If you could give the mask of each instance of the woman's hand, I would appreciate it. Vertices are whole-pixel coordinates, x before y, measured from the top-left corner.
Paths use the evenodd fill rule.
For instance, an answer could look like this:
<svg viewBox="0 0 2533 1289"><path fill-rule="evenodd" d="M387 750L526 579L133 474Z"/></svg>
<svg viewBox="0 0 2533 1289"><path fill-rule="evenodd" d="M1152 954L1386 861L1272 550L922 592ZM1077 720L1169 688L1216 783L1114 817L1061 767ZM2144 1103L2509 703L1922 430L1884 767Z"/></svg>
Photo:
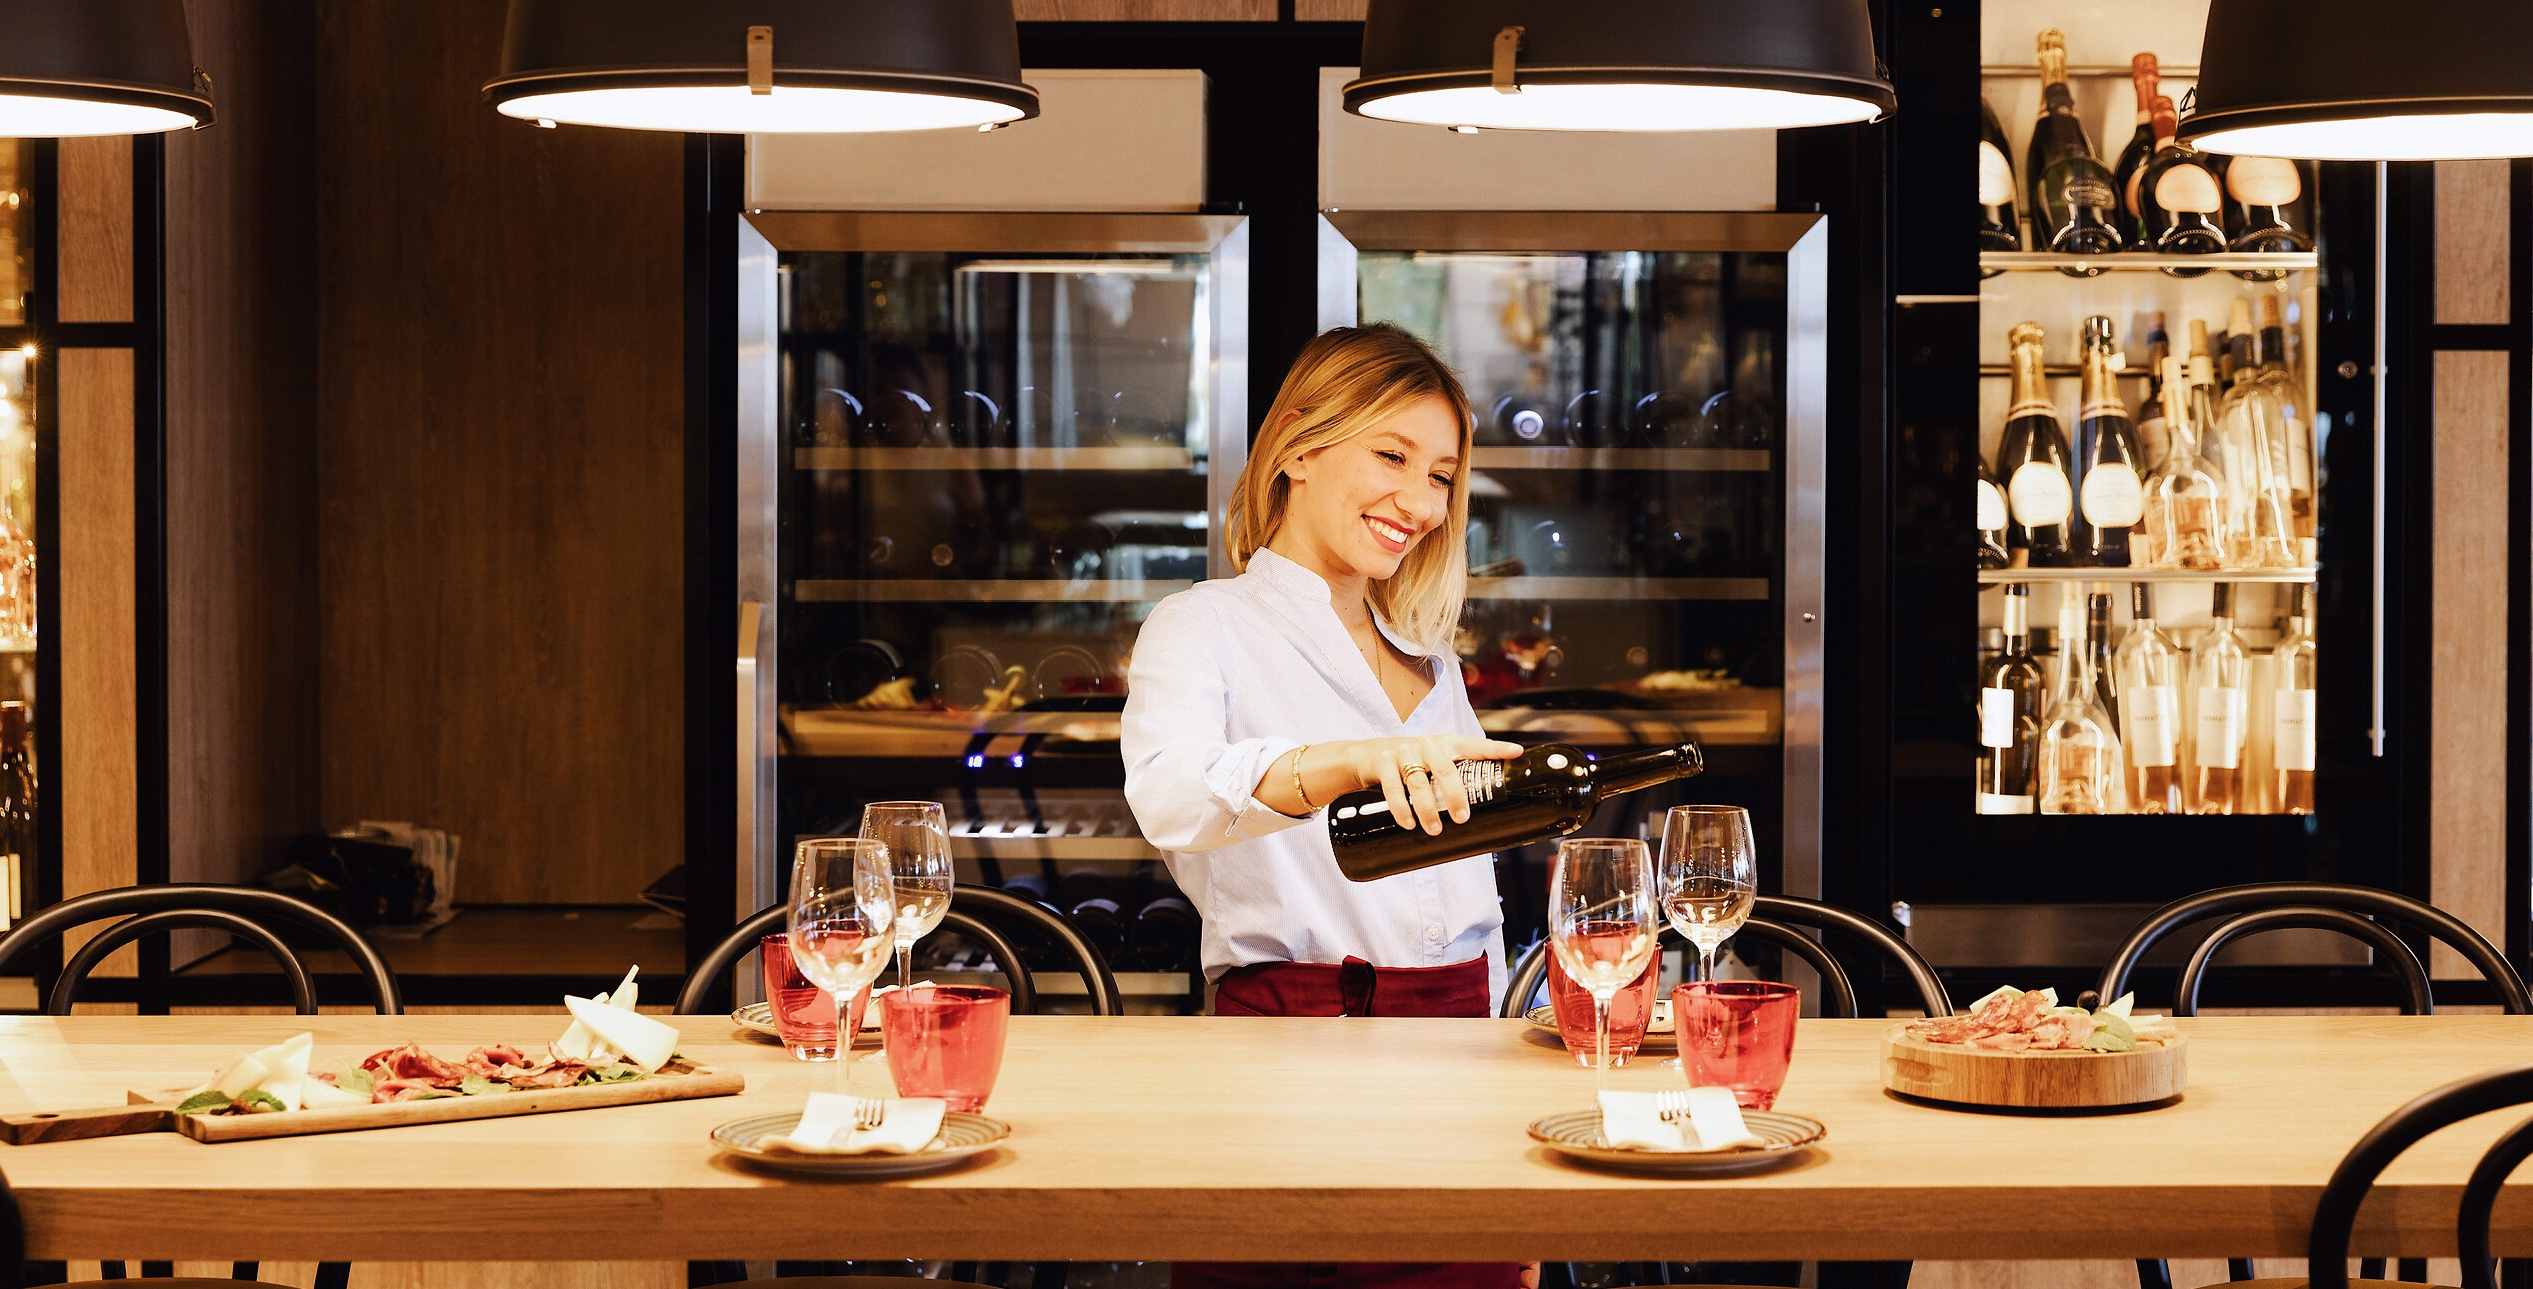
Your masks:
<svg viewBox="0 0 2533 1289"><path fill-rule="evenodd" d="M1520 744L1467 736L1441 735L1352 741L1326 746L1325 754L1342 754L1359 787L1380 787L1393 817L1406 826L1439 835L1446 814L1456 823L1468 822L1470 807L1456 764L1466 761L1506 760L1521 756L1526 749ZM1314 750L1313 760L1324 752Z"/></svg>

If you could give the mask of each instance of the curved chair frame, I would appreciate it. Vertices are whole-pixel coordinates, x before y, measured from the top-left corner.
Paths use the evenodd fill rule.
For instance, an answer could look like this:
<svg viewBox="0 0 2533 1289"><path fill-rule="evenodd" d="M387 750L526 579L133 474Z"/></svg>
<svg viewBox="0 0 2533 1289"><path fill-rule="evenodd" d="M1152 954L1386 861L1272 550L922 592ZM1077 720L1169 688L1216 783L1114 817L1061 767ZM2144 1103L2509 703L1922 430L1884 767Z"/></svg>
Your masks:
<svg viewBox="0 0 2533 1289"><path fill-rule="evenodd" d="M188 928L220 930L254 943L265 951L280 968L291 991L297 1015L316 1015L319 1009L313 982L304 964L288 944L267 927L237 914L214 909L173 909L130 917L90 939L65 963L50 992L45 1011L56 1016L72 1014L77 990L106 956L120 947L154 932Z"/></svg>
<svg viewBox="0 0 2533 1289"><path fill-rule="evenodd" d="M762 939L785 929L788 908L779 905L764 909L745 920L718 944L697 968L690 970L675 1005L676 1014L701 1014L719 982L749 953L759 950ZM1036 991L1015 946L989 924L954 909L943 916L942 927L980 942L991 952L1009 980L1012 1011L1016 1014L1035 1014Z"/></svg>
<svg viewBox="0 0 2533 1289"><path fill-rule="evenodd" d="M2485 1113L2533 1101L2533 1065L2519 1065L2456 1081L2418 1097L2383 1119L2353 1146L2334 1171L2317 1204L2308 1243L2308 1289L2348 1289L2347 1256L2351 1232L2361 1204L2381 1172L2410 1146L2446 1126ZM2462 1256L2467 1286L2476 1270L2481 1279L2475 1289L2487 1285L2488 1216L2498 1184L2533 1147L2526 1126L2518 1126L2492 1147L2472 1176L2458 1213L2458 1246Z"/></svg>
<svg viewBox="0 0 2533 1289"><path fill-rule="evenodd" d="M1736 935L1750 935L1779 945L1807 961L1823 980L1822 1015L1852 1018L1857 1008L1852 982L1842 966L1820 943L1793 927L1756 919L1745 922ZM1526 953L1514 969L1498 1014L1505 1018L1523 1018L1537 1004L1535 1000L1545 980L1551 949L1544 938ZM1680 938L1667 927L1662 935L1667 941Z"/></svg>
<svg viewBox="0 0 2533 1289"><path fill-rule="evenodd" d="M1951 1015L1950 998L1930 964L1911 946L1881 924L1837 906L1795 897L1762 895L1755 899L1752 917L1741 930L1791 949L1823 976L1823 1015L1854 1016L1858 1008L1851 978L1825 947L1797 929L1804 927L1849 936L1899 962L1913 984L1928 1015ZM1525 956L1509 986L1499 1014L1516 1019L1525 1014L1545 972L1544 943Z"/></svg>
<svg viewBox="0 0 2533 1289"><path fill-rule="evenodd" d="M2528 993L2525 982L2490 942L2451 914L2405 896L2374 888L2325 883L2278 882L2243 885L2205 892L2168 903L2137 925L2105 971L2099 986L2100 997L2113 1000L2127 991L2130 979L2146 953L2178 927L2210 918L2286 905L2327 907L2417 927L2461 953L2496 988L2505 1011L2511 1014L2533 1014L2533 993Z"/></svg>
<svg viewBox="0 0 2533 1289"><path fill-rule="evenodd" d="M1010 918L1040 933L1076 960L1086 985L1093 1014L1107 1016L1123 1014L1123 1000L1112 969L1104 957L1060 911L1041 903L993 887L963 886L953 891L952 909L962 910L989 922Z"/></svg>
<svg viewBox="0 0 2533 1289"><path fill-rule="evenodd" d="M2403 1015L2425 1015L2433 1012L2432 986L2427 971L2411 948L2382 923L2339 909L2316 906L2289 906L2242 914L2221 925L2197 946L2181 973L2172 1010L2174 1016L2195 1016L2201 986L2216 954L2234 940L2261 933L2294 928L2329 930L2366 943L2375 949L2399 974L2404 988Z"/></svg>
<svg viewBox="0 0 2533 1289"><path fill-rule="evenodd" d="M2529 1119L2504 1134L2481 1159L2465 1186L2457 1214L2458 1255L2461 1260L2463 1289L2498 1289L2490 1245L2491 1215L2499 1189L2520 1163L2533 1154L2533 1119Z"/></svg>
<svg viewBox="0 0 2533 1289"><path fill-rule="evenodd" d="M381 1014L402 1014L401 992L391 968L368 941L346 923L314 905L282 893L250 887L191 884L168 884L119 888L73 897L38 911L0 937L0 971L4 971L36 946L79 926L112 918L129 918L181 910L213 910L247 918L290 922L325 936L350 957L369 987L374 1005Z"/></svg>

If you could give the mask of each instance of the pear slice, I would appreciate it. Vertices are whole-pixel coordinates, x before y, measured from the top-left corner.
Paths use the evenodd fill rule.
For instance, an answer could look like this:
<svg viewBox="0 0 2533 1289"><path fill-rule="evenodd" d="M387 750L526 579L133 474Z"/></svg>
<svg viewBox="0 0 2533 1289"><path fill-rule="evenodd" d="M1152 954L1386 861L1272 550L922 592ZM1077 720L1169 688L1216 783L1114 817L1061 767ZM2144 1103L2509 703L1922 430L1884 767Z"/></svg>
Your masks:
<svg viewBox="0 0 2533 1289"><path fill-rule="evenodd" d="M353 1092L321 1079L309 1078L302 1083L300 1109L321 1109L363 1106L372 1104L372 1098Z"/></svg>
<svg viewBox="0 0 2533 1289"><path fill-rule="evenodd" d="M258 1086L268 1072L268 1066L253 1053L239 1057L212 1078L205 1090L215 1090L232 1099Z"/></svg>
<svg viewBox="0 0 2533 1289"><path fill-rule="evenodd" d="M254 1055L267 1069L257 1086L278 1099L286 1111L299 1109L302 1103L313 1039L311 1033L303 1033Z"/></svg>
<svg viewBox="0 0 2533 1289"><path fill-rule="evenodd" d="M680 1036L677 1028L637 1012L626 1011L590 999L567 996L565 1002L574 1017L607 1047L620 1052L645 1073L656 1071L674 1055Z"/></svg>

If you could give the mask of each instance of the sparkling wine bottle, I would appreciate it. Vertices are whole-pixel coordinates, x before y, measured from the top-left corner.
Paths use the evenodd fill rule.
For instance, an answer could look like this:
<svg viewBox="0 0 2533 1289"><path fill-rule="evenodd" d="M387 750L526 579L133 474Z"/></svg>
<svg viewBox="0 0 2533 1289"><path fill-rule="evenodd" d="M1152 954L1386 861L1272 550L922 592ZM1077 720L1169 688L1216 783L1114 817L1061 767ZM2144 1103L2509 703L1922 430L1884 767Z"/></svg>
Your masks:
<svg viewBox="0 0 2533 1289"><path fill-rule="evenodd" d="M1541 745L1510 761L1467 761L1458 766L1471 808L1467 823L1445 822L1438 836L1403 824L1392 816L1383 793L1377 787L1339 796L1328 807L1328 827L1338 866L1351 880L1368 881L1513 846L1565 836L1583 827L1602 800L1696 774L1704 767L1702 753L1695 743L1684 742L1594 758L1567 744Z"/></svg>
<svg viewBox="0 0 2533 1289"><path fill-rule="evenodd" d="M2152 123L2153 105L2158 97L2159 65L2153 53L2138 53L2131 60L2131 74L2136 96L2135 128L2113 167L2115 186L2122 199L2122 233L2132 241L2139 240L2143 225L2139 181L2155 150L2156 138Z"/></svg>
<svg viewBox="0 0 2533 1289"><path fill-rule="evenodd" d="M2314 814L2318 714L2315 643L2312 634L2312 587L2298 584L2295 588L2287 632L2272 651L2275 682L2272 737L2273 795L2281 814Z"/></svg>
<svg viewBox="0 0 2533 1289"><path fill-rule="evenodd" d="M2314 248L2312 186L2307 171L2311 163L2278 158L2239 156L2226 159L2222 173L2226 193L2225 224L2232 250L2266 254L2310 251ZM2286 269L2238 270L2235 276L2254 281L2279 281L2288 275Z"/></svg>
<svg viewBox="0 0 2533 1289"><path fill-rule="evenodd" d="M1982 96L1982 124L1977 167L1977 181L1979 206L1978 247L1981 251L2018 251L2022 249L2021 222L2016 181L2008 150L2008 141L1993 106ZM1996 276L2002 269L1982 269L1982 277Z"/></svg>
<svg viewBox="0 0 2533 1289"><path fill-rule="evenodd" d="M2037 322L2017 323L2009 335L2012 378L2008 419L2001 442L1996 474L2004 480L2009 508L2008 548L2025 552L2024 564L2034 567L2064 567L2075 563L2072 536L2074 492L2070 476L2072 458L2058 410L2049 397L2043 354L2043 330Z"/></svg>
<svg viewBox="0 0 2533 1289"><path fill-rule="evenodd" d="M2140 178L2139 203L2146 240L2153 250L2167 254L2213 254L2228 249L2222 225L2223 194L2218 180L2198 152L2176 142L2177 117L2171 99L2159 96L2155 101L2152 127L2156 137L2156 149ZM2195 277L2206 273L2205 268L2167 267L2164 271L2174 277Z"/></svg>
<svg viewBox="0 0 2533 1289"><path fill-rule="evenodd" d="M2242 767L2246 741L2247 655L2232 622L2231 584L2215 584L2209 624L2191 648L2189 662L2191 738L2188 810L2195 814L2234 814L2243 799Z"/></svg>
<svg viewBox="0 0 2533 1289"><path fill-rule="evenodd" d="M2114 342L2111 319L2096 315L2083 322L2077 488L2080 504L2075 515L2074 541L2079 563L2100 567L2130 566L2130 533L2142 516L2143 482L2127 407L2117 385L2117 373L2124 364Z"/></svg>
<svg viewBox="0 0 2533 1289"><path fill-rule="evenodd" d="M2148 583L2131 585L2131 626L2113 655L2121 689L2120 721L2128 781L2128 800L2134 813L2177 814L2184 810L2179 769L2179 721L2178 688L2182 681L2180 653L2155 624Z"/></svg>
<svg viewBox="0 0 2533 1289"><path fill-rule="evenodd" d="M2035 811L2035 775L2044 698L2044 671L2031 652L2028 584L2016 583L2004 587L2004 650L1983 668L1978 714L1979 734L1984 754L1974 807L1980 814L2029 814Z"/></svg>
<svg viewBox="0 0 2533 1289"><path fill-rule="evenodd" d="M1978 567L1983 570L2003 569L2010 566L2011 558L2006 542L2009 523L2009 511L2005 490L1982 462L1978 463L1976 521L1979 532Z"/></svg>
<svg viewBox="0 0 2533 1289"><path fill-rule="evenodd" d="M2187 383L2180 360L2165 358L2162 365L2161 399L2168 446L2165 457L2146 480L2143 519L2131 542L2137 563L2153 568L2211 571L2223 568L2230 545L2225 491L2219 478L2209 471L2201 454L2201 432L2192 415Z"/></svg>
<svg viewBox="0 0 2533 1289"><path fill-rule="evenodd" d="M2038 37L2038 58L2043 82L2042 107L2027 149L2025 172L2032 189L2033 248L2073 254L2098 255L2119 252L2126 243L2119 229L2118 193L2113 174L2100 162L2067 82L2064 37L2057 29L2047 29ZM2074 275L2090 277L2101 270L2089 268Z"/></svg>

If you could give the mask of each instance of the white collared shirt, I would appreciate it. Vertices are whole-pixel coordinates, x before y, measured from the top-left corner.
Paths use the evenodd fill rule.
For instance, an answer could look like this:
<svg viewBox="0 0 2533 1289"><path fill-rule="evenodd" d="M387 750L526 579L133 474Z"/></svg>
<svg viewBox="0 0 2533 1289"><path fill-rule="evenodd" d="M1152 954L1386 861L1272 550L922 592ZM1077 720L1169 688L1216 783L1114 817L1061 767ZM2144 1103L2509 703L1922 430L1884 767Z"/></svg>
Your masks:
<svg viewBox="0 0 2533 1289"><path fill-rule="evenodd" d="M1128 798L1143 832L1203 919L1201 958L1209 981L1235 966L1274 962L1337 963L1351 955L1385 967L1440 966L1486 956L1493 996L1505 988L1502 916L1491 856L1472 857L1362 884L1345 878L1336 864L1322 811L1300 819L1280 813L1252 795L1264 772L1295 746L1357 739L1451 734L1483 736L1453 657L1433 654L1378 625L1404 653L1426 658L1437 683L1403 723L1330 601L1329 587L1318 575L1273 551L1260 549L1239 578L1208 581L1161 601L1144 624L1132 654L1121 736Z"/></svg>

